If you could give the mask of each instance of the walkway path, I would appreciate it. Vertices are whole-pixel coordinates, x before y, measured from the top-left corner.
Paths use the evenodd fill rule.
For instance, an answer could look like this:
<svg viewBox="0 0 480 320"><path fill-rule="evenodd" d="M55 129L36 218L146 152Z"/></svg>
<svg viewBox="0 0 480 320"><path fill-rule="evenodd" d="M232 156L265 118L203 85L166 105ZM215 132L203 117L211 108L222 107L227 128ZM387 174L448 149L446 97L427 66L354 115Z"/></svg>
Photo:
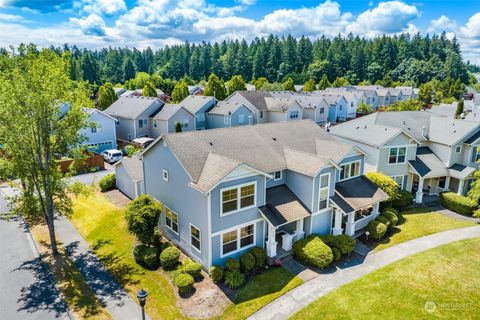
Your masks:
<svg viewBox="0 0 480 320"><path fill-rule="evenodd" d="M431 208L442 214L451 218L461 220L476 222L480 224L480 219L475 217L462 215L452 211L448 209L443 208L442 206L438 205L438 206Z"/></svg>
<svg viewBox="0 0 480 320"><path fill-rule="evenodd" d="M64 217L59 217L56 222L56 233L58 238L63 244L68 253L85 279L88 284L113 318L116 320L132 320L141 319L141 311L140 307L124 290L104 267L100 261L91 250L88 244L78 232L69 220Z"/></svg>
<svg viewBox="0 0 480 320"><path fill-rule="evenodd" d="M312 302L337 288L380 268L414 254L446 244L470 238L475 238L480 237L480 226L476 226L466 228L451 230L438 233L408 241L367 256L363 263L346 269L338 269L335 273L321 274L316 278L301 285L275 300L258 311L249 317L249 319L261 320L266 319L287 319L292 315Z"/></svg>

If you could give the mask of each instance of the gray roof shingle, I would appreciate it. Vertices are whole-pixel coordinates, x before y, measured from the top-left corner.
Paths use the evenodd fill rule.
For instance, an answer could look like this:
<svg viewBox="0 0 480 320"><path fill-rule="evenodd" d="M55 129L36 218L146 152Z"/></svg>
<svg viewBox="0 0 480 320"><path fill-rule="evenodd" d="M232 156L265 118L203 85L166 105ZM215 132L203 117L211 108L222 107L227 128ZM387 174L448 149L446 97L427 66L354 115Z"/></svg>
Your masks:
<svg viewBox="0 0 480 320"><path fill-rule="evenodd" d="M157 98L148 97L128 96L122 96L117 100L110 106L103 111L107 114L114 117L119 117L129 119L135 119L148 109L150 107L155 104L159 109L163 106L163 102Z"/></svg>
<svg viewBox="0 0 480 320"><path fill-rule="evenodd" d="M364 176L360 176L355 178L340 182L335 185L335 191L341 198L352 210L344 213L358 210L388 199L388 195L372 182ZM333 201L339 206L344 206L346 210L349 208L342 203L337 203L334 197Z"/></svg>
<svg viewBox="0 0 480 320"><path fill-rule="evenodd" d="M215 99L214 98L210 96L190 95L185 98L185 99L178 103L178 104L182 106L192 114L196 114L200 109L206 105L211 103Z"/></svg>

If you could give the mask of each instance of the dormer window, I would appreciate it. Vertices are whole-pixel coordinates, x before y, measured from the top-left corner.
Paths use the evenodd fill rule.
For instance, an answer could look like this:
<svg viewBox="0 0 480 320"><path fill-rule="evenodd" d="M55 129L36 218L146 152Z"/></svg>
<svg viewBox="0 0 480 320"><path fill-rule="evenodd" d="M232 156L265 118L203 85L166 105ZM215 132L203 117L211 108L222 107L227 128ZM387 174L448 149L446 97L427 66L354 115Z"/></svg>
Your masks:
<svg viewBox="0 0 480 320"><path fill-rule="evenodd" d="M340 181L360 176L360 168L361 164L360 160L352 162L340 166L341 169L340 174Z"/></svg>
<svg viewBox="0 0 480 320"><path fill-rule="evenodd" d="M277 181L282 179L282 171L275 171L274 174L274 181Z"/></svg>

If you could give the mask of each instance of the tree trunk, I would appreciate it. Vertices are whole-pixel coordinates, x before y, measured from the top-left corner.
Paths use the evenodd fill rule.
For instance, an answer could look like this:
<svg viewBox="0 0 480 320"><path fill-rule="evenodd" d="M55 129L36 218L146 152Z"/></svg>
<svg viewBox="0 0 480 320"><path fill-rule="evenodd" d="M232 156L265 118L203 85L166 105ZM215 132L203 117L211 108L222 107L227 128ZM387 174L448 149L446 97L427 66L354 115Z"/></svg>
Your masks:
<svg viewBox="0 0 480 320"><path fill-rule="evenodd" d="M54 223L54 210L53 201L51 197L52 196L46 195L45 199L45 203L47 226L48 226L52 252L54 255L58 255L58 250L56 240L55 230Z"/></svg>

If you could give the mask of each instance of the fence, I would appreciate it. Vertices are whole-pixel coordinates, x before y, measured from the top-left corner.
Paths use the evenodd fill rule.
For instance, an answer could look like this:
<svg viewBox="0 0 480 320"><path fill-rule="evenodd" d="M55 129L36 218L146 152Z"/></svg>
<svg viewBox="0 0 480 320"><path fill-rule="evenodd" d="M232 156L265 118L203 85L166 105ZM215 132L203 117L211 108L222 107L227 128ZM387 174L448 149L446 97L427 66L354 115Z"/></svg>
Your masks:
<svg viewBox="0 0 480 320"><path fill-rule="evenodd" d="M104 160L103 155L90 152L87 153L88 157L82 160L78 160L77 159L78 163L74 165L77 172L83 172L90 171L93 169L97 170L101 170L105 169L104 164ZM73 159L67 159L65 160L60 160L58 163L62 172L65 173L69 171L71 166L74 161Z"/></svg>

